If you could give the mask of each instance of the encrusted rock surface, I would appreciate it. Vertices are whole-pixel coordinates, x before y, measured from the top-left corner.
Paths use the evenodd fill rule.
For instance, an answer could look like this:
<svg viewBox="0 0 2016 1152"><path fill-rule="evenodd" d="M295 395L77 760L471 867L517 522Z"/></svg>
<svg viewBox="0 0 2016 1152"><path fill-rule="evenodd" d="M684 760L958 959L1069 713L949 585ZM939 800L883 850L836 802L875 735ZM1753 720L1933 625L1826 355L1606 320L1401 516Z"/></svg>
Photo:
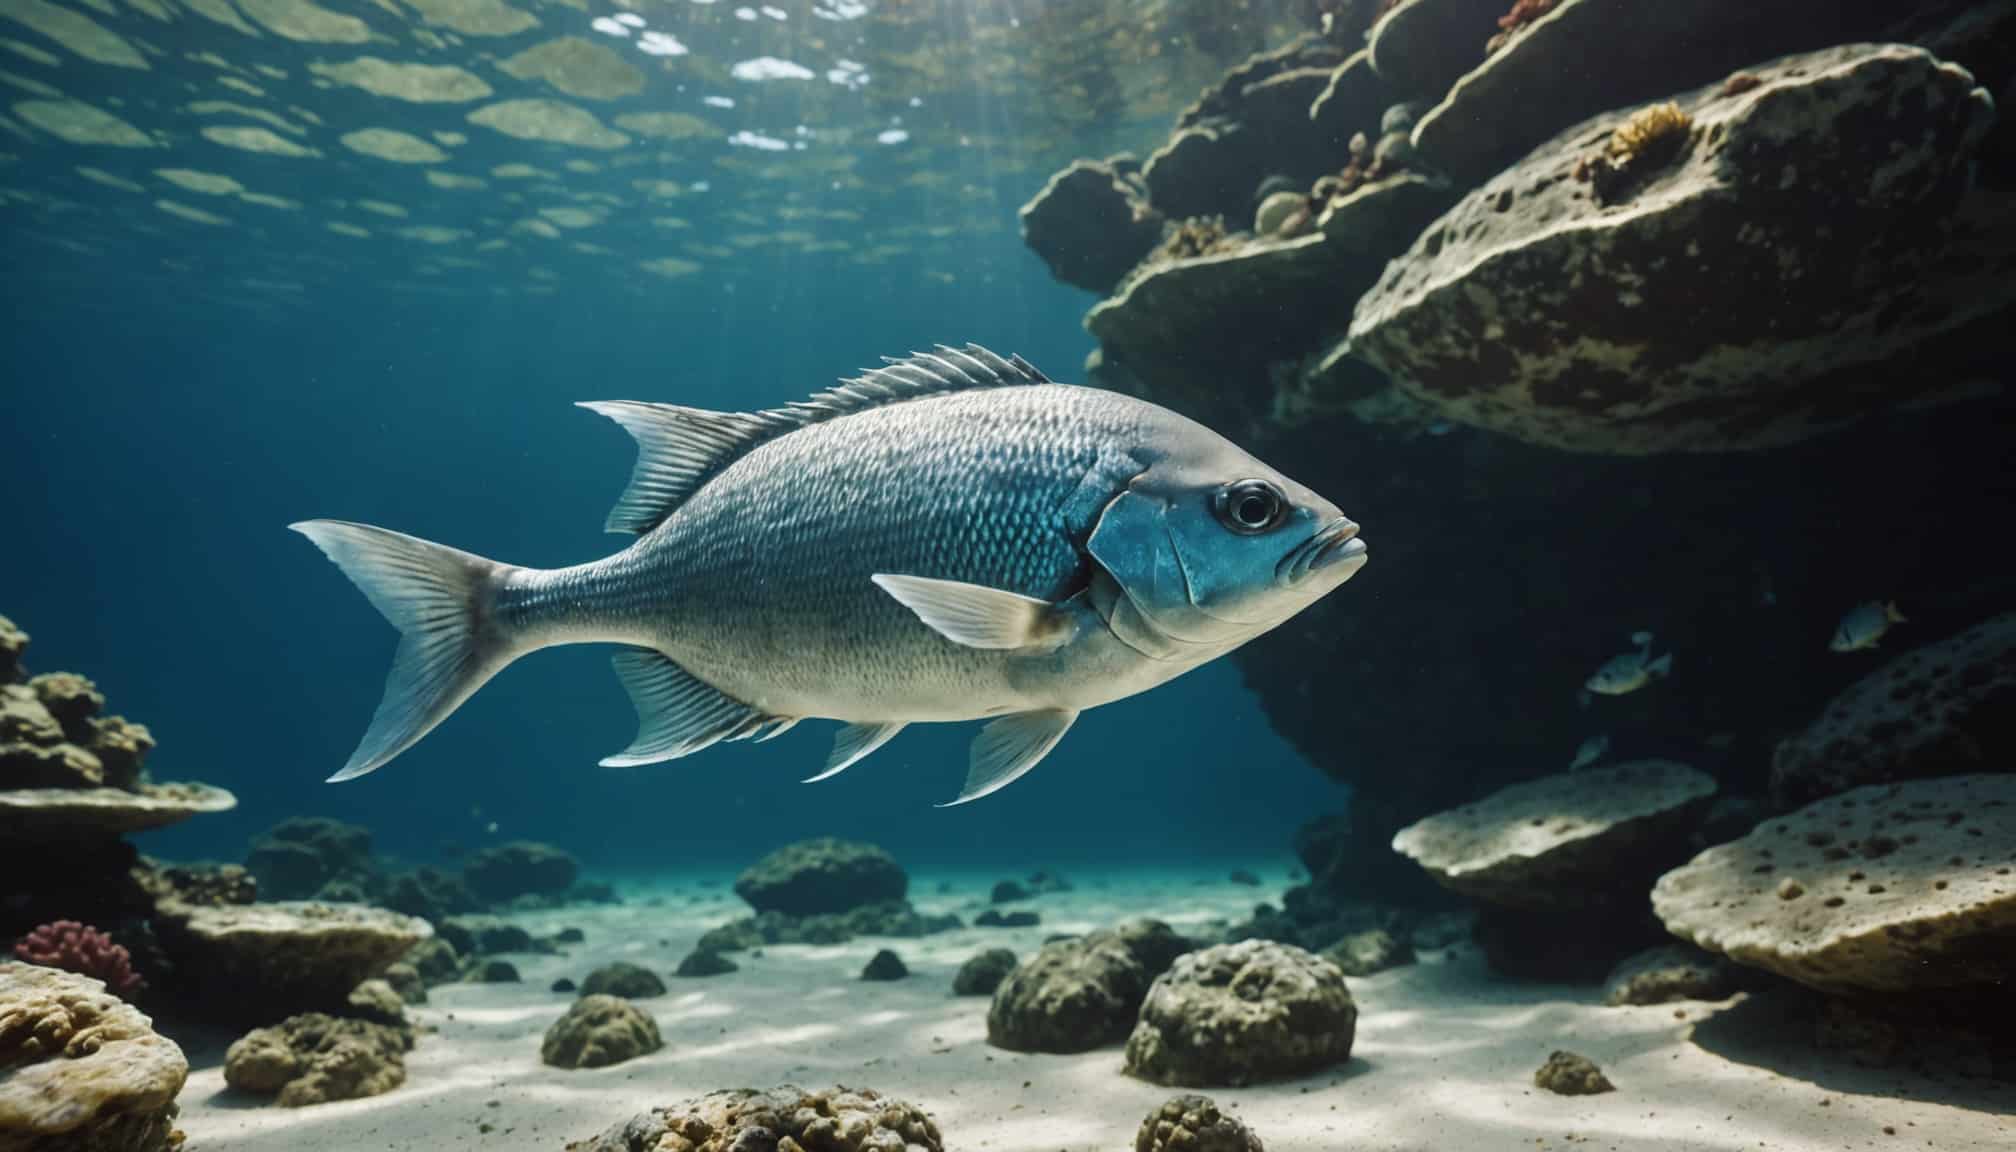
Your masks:
<svg viewBox="0 0 2016 1152"><path fill-rule="evenodd" d="M0 1150L7 1152L166 1152L179 1146L176 1099L190 1068L178 1045L154 1032L151 1021L93 979L52 968L0 962Z"/></svg>
<svg viewBox="0 0 2016 1152"><path fill-rule="evenodd" d="M1113 929L1046 943L1037 955L1013 970L996 988L988 1016L989 1043L1016 1051L1075 1053L1122 1041L1126 1037L1152 981L1167 968L1188 944L1161 922L1136 919Z"/></svg>
<svg viewBox="0 0 2016 1152"><path fill-rule="evenodd" d="M1512 0L1404 0L1370 30L1369 56L1375 71L1391 85L1411 98L1436 99L1466 72L1484 60L1486 44L1493 33L1498 19L1511 6Z"/></svg>
<svg viewBox="0 0 2016 1152"><path fill-rule="evenodd" d="M1590 1095L1613 1091L1614 1087L1597 1065L1582 1055L1567 1051L1555 1051L1534 1074L1534 1082L1537 1087L1559 1095Z"/></svg>
<svg viewBox="0 0 2016 1152"><path fill-rule="evenodd" d="M761 1149L804 1149L813 1152L943 1152L944 1144L936 1124L921 1109L869 1089L840 1088L811 1092L788 1085L768 1091L726 1090L640 1114L589 1139L568 1143L566 1152L754 1152Z"/></svg>
<svg viewBox="0 0 2016 1152"><path fill-rule="evenodd" d="M1898 5L1872 0L1690 0L1647 5L1603 0L1560 0L1544 17L1521 28L1501 49L1479 58L1417 126L1414 140L1425 161L1469 184L1488 177L1565 128L1603 111L1655 100L1722 79L1736 70L1789 53L1871 39L1897 14Z"/></svg>
<svg viewBox="0 0 2016 1152"><path fill-rule="evenodd" d="M1332 962L1290 945L1256 940L1218 946L1181 955L1150 989L1126 1048L1126 1071L1159 1083L1187 1086L1234 1086L1294 1077L1348 1060L1354 1038L1357 1010L1342 973Z"/></svg>
<svg viewBox="0 0 2016 1152"><path fill-rule="evenodd" d="M1393 840L1394 850L1415 860L1443 885L1486 902L1513 908L1562 908L1602 902L1668 863L1659 853L1685 843L1686 834L1717 788L1711 776L1672 761L1637 761L1613 767L1550 776L1512 786L1470 804L1426 818L1402 830Z"/></svg>
<svg viewBox="0 0 2016 1152"><path fill-rule="evenodd" d="M296 1107L378 1095L400 1086L405 1080L404 1054L413 1044L409 1029L370 1020L311 1013L291 1017L273 1026L253 1030L235 1041L225 1053L224 1078L229 1087L253 1094L272 1095L282 1107Z"/></svg>
<svg viewBox="0 0 2016 1152"><path fill-rule="evenodd" d="M140 785L137 791L109 787L0 790L0 838L34 841L102 840L175 824L197 815L227 811L236 806L236 797L226 790L199 783L160 783Z"/></svg>
<svg viewBox="0 0 2016 1152"><path fill-rule="evenodd" d="M1800 804L1862 785L1949 774L2016 771L2016 614L2003 614L1940 641L1907 651L1876 668L1837 696L1805 731L1781 742L1774 755L1771 777L1773 796L1783 805Z"/></svg>
<svg viewBox="0 0 2016 1152"><path fill-rule="evenodd" d="M1658 169L1636 174L1626 196L1598 196L1589 175L1632 108L1605 113L1563 132L1471 194L1422 235L1356 305L1349 347L1443 417L1560 449L1614 453L1721 451L1795 441L1923 393L1926 373L1882 363L1996 313L2016 297L2016 231L1996 196L1971 186L1978 150L1996 114L1967 73L1913 47L1856 45L1756 65L1740 91L1716 85L1676 97L1692 128L1679 153Z"/></svg>
<svg viewBox="0 0 2016 1152"><path fill-rule="evenodd" d="M658 1050L664 1045L655 1018L626 1000L612 995L589 995L580 997L546 1032L541 1045L541 1059L548 1065L565 1068L593 1068L618 1063Z"/></svg>
<svg viewBox="0 0 2016 1152"><path fill-rule="evenodd" d="M1223 1112L1214 1101L1200 1095L1185 1095L1172 1098L1156 1108L1142 1122L1134 1140L1134 1152L1265 1152L1261 1139L1236 1118Z"/></svg>
<svg viewBox="0 0 2016 1152"><path fill-rule="evenodd" d="M1346 936L1321 954L1336 965L1348 977L1369 976L1381 971L1414 963L1416 959L1414 949L1407 940L1386 929L1371 929Z"/></svg>
<svg viewBox="0 0 2016 1152"><path fill-rule="evenodd" d="M1741 840L1712 848L1660 878L1652 894L1653 909L1673 934L1744 964L1762 967L1825 992L1991 987L2007 981L2016 940L2016 774L1947 777L1855 789L1765 822Z"/></svg>

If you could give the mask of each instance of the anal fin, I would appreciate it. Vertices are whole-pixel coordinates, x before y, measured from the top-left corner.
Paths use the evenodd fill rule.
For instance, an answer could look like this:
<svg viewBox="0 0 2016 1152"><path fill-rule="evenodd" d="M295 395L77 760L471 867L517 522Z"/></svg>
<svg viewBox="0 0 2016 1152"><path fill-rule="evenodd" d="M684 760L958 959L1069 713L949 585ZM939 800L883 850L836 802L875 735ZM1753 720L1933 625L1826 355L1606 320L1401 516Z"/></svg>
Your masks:
<svg viewBox="0 0 2016 1152"><path fill-rule="evenodd" d="M904 721L876 724L847 724L836 734L833 746L823 770L802 782L811 783L827 779L838 774L875 751L905 727Z"/></svg>
<svg viewBox="0 0 2016 1152"><path fill-rule="evenodd" d="M982 798L1008 785L1030 770L1050 752L1072 725L1078 714L1076 710L1034 710L1001 717L988 723L974 741L970 752L969 771L962 791L956 799L938 807L951 807Z"/></svg>
<svg viewBox="0 0 2016 1152"><path fill-rule="evenodd" d="M665 655L650 649L632 648L617 652L611 660L639 715L638 735L626 749L599 761L604 766L633 766L686 756L765 721L764 714L697 679Z"/></svg>

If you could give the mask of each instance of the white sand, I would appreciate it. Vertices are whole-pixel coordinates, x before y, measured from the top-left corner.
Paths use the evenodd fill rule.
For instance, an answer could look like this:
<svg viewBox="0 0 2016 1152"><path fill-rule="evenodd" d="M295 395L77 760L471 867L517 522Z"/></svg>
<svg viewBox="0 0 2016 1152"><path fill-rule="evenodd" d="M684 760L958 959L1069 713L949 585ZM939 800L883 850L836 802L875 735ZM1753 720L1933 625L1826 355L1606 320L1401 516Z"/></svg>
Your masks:
<svg viewBox="0 0 2016 1152"><path fill-rule="evenodd" d="M190 1152L298 1152L307 1148L415 1152L469 1148L556 1150L645 1108L726 1087L841 1083L875 1088L922 1105L936 1118L951 1148L1014 1152L1124 1152L1145 1112L1176 1091L1125 1077L1117 1048L1069 1057L995 1051L985 1043L986 1000L948 995L956 966L980 948L1003 945L1026 957L1049 932L1081 931L1147 912L1178 924L1240 916L1281 886L1285 866L1266 868L1267 890L1228 885L1222 873L1073 875L1081 889L1020 904L1043 913L1042 927L1017 930L968 929L920 940L860 939L842 947L773 947L725 977L679 981L668 974L701 931L743 912L720 878L668 886L655 907L627 885L628 905L521 916L536 933L574 924L588 935L568 956L514 956L523 984L440 986L414 1016L432 1031L408 1057L408 1084L384 1097L297 1110L278 1109L224 1090L216 1045L189 1044L197 1070L181 1099ZM1835 1152L1856 1149L2016 1149L2011 1089L1865 1068L1824 1056L1744 1003L1606 1009L1591 989L1498 983L1468 947L1351 984L1362 1010L1354 1056L1347 1066L1294 1083L1207 1092L1248 1122L1273 1152L1325 1149L1479 1152L1561 1149ZM561 1071L539 1063L539 1037L572 999L547 985L617 958L645 964L667 975L668 995L640 1002L657 1016L666 1049L607 1070ZM1619 1088L1601 1097L1562 1098L1532 1088L1530 1076L1553 1049L1566 1047L1595 1059ZM993 877L924 875L913 886L913 900L926 911L977 912ZM869 955L887 945L904 956L912 976L891 984L856 979Z"/></svg>

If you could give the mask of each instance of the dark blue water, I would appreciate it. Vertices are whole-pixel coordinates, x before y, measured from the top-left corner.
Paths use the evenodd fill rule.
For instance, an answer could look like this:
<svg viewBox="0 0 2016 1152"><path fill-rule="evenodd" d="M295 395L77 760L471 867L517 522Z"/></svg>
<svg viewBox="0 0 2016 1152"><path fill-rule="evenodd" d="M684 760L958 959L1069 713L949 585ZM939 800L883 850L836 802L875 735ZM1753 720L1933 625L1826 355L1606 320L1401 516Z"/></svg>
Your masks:
<svg viewBox="0 0 2016 1152"><path fill-rule="evenodd" d="M1022 353L1058 379L1075 380L1091 343L1078 322L1089 299L1050 280L1004 219L996 235L977 239L952 286L915 261L816 276L783 255L748 260L731 280L695 276L642 299L583 277L547 299L498 301L473 280L442 298L391 295L366 275L307 293L297 305L254 313L122 278L115 258L78 277L74 256L41 246L8 244L14 276L0 356L9 375L0 489L10 493L0 609L33 634L30 668L78 670L96 679L117 712L150 725L161 745L149 764L156 779L201 779L235 791L239 809L147 837L146 850L178 857L240 858L246 838L284 816L323 814L370 825L384 849L416 859L498 838L550 839L608 870L743 862L773 844L820 833L872 838L909 861L1022 867L1072 861L1200 859L1283 852L1287 830L1345 794L1273 735L1229 660L1084 717L1049 760L1007 791L953 811L931 807L957 794L974 725L917 726L838 780L799 785L822 762L831 725L811 724L765 746L733 745L651 768L609 769L594 761L629 742L635 719L601 648L546 650L509 668L424 742L379 773L340 786L321 783L353 748L378 697L395 633L288 522L324 516L378 524L515 563L558 566L607 554L625 542L600 530L633 460L627 436L574 401L629 397L735 410L792 401L890 353L967 340ZM1376 576L1353 583L1354 611L1376 611L1382 595Z"/></svg>

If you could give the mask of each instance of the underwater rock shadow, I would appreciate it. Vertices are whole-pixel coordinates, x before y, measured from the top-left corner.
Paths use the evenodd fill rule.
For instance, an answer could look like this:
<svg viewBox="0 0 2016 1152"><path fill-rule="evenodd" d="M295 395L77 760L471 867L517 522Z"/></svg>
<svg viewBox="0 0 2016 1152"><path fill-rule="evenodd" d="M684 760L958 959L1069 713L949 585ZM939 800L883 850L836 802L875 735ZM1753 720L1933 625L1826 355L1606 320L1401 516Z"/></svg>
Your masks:
<svg viewBox="0 0 2016 1152"><path fill-rule="evenodd" d="M1741 995L1735 1002L1691 1027L1687 1041L1712 1056L1844 1095L1881 1099L1902 1098L1996 1115L2016 1115L2016 1084L1986 1076L1969 1074L1955 1067L1927 1067L1921 1062L1900 1060L1884 1067L1857 1062L1850 1054L1821 1048L1816 1038L1816 1005L1804 993L1768 990Z"/></svg>

